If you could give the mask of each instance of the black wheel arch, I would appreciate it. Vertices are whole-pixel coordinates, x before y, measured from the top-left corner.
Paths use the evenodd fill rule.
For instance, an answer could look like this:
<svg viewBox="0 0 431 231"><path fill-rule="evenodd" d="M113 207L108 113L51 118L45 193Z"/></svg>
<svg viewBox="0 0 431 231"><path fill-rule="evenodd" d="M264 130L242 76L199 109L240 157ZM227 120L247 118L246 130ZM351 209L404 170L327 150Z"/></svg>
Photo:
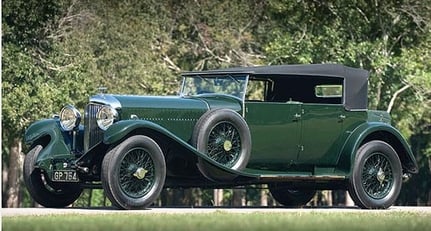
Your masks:
<svg viewBox="0 0 431 231"><path fill-rule="evenodd" d="M51 137L49 134L46 134L42 136L30 143L27 143L28 149L29 150L33 149L35 146L40 145L43 147L45 147L50 143L52 138Z"/></svg>

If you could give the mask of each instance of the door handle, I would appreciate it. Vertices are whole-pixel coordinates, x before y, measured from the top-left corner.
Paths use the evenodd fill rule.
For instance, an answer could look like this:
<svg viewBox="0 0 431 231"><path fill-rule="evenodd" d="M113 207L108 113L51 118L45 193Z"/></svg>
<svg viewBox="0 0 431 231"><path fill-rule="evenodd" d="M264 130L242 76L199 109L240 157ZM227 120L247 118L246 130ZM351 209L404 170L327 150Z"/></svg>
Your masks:
<svg viewBox="0 0 431 231"><path fill-rule="evenodd" d="M300 120L301 116L301 114L297 113L294 115L294 117L293 121L297 121Z"/></svg>
<svg viewBox="0 0 431 231"><path fill-rule="evenodd" d="M339 115L338 119L339 117L339 122L341 122L345 120L346 118L346 116L344 115Z"/></svg>

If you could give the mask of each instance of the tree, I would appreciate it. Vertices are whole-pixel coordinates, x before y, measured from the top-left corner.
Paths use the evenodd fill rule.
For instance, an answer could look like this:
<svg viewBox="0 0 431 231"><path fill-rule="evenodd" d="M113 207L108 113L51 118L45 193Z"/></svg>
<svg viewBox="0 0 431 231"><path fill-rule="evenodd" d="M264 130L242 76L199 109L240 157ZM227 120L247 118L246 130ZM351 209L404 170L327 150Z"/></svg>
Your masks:
<svg viewBox="0 0 431 231"><path fill-rule="evenodd" d="M274 39L268 43L266 50L269 63L324 63L331 62L340 63L369 70L371 74L369 82L369 108L391 111L394 125L408 138L421 134L428 134L430 129L429 113L430 99L430 46L429 34L431 22L430 0L420 2L412 0L402 1L389 0L379 1L375 0L371 1L303 1L275 0L270 2L270 14L273 20L278 23L274 32ZM417 153L418 161L423 164L422 158L429 148L419 149L413 148ZM426 177L421 179L429 182L429 171Z"/></svg>
<svg viewBox="0 0 431 231"><path fill-rule="evenodd" d="M3 23L4 33L2 43L3 48L2 89L2 110L3 114L2 123L2 138L3 142L2 159L7 160L9 164L2 167L9 168L7 194L2 197L8 199L7 204L10 208L18 206L20 172L22 166L21 145L24 129L32 122L39 119L50 117L58 111L64 103L81 101L85 96L81 93L89 91L87 87L91 86L91 81L82 70L86 64L85 59L71 56L65 53L62 47L56 45L56 38L51 37L56 31L53 25L57 25L65 9L55 1L43 0L45 1L8 1L3 4Z"/></svg>

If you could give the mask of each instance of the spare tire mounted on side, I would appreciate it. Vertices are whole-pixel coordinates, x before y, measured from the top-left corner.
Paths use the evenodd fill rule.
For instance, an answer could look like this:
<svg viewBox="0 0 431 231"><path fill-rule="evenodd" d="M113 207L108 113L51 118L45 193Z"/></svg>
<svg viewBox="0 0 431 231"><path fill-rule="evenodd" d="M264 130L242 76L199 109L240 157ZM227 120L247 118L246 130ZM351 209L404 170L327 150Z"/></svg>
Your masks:
<svg viewBox="0 0 431 231"><path fill-rule="evenodd" d="M251 135L247 124L241 115L234 111L229 109L215 109L206 112L198 121L195 126L192 138L192 143L197 149L199 151L206 154L211 159L226 167L236 170L241 170L245 168L250 157L251 149ZM218 180L230 180L236 177L236 175L222 171L203 158L198 158L198 167L202 174L209 179L217 181Z"/></svg>

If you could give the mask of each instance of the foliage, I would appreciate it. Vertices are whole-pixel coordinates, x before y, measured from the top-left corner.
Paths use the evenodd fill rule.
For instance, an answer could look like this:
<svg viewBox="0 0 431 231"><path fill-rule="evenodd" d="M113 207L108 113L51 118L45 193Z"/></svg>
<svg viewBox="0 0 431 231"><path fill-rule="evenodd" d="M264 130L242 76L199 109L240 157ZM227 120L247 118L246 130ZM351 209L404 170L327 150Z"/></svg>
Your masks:
<svg viewBox="0 0 431 231"><path fill-rule="evenodd" d="M84 189L80 197L73 204L74 207L104 207L111 206L111 202L107 198L105 194L104 196L104 191L100 189Z"/></svg>
<svg viewBox="0 0 431 231"><path fill-rule="evenodd" d="M393 123L412 144L422 169L419 175L421 195L423 199L430 189L428 159L431 155L431 1L397 0L311 1L305 0L213 1L197 0L193 1L153 0L146 1L132 0L124 1L92 0L15 0L2 2L2 160L8 160L10 144L14 139L22 137L25 129L31 122L49 117L58 112L64 104L75 104L82 110L88 99L101 86L108 87L108 92L126 94L175 94L178 89L178 75L181 71L206 69L233 66L244 66L264 64L314 63L338 63L370 70L369 91L369 108L391 111ZM212 195L210 191L202 190L203 204L210 204ZM233 196L227 190L225 197L229 199ZM91 199L102 196L97 191ZM250 197L259 198L256 190ZM249 97L262 97L256 92Z"/></svg>
<svg viewBox="0 0 431 231"><path fill-rule="evenodd" d="M24 2L14 1L21 3L20 20L24 20L35 17L37 22L26 25L31 28L23 28L24 22L17 19L12 24L8 24L8 17L15 17L13 13L7 14L12 6L6 4L3 17L6 24L5 38L3 42L2 95L2 105L3 115L2 124L4 142L16 137L21 137L25 128L32 122L41 118L51 117L55 113L66 103L75 103L87 98L86 94L90 91L87 86L91 86L91 81L85 73L86 65L86 60L68 55L61 46L52 42L48 39L49 35L44 33L46 28L41 21L52 11L52 7L28 8ZM37 37L37 41L33 41L29 36ZM34 28L34 26L41 26L41 28Z"/></svg>
<svg viewBox="0 0 431 231"><path fill-rule="evenodd" d="M184 1L179 3L176 1L168 1L167 8L169 12L169 23L166 29L169 32L166 37L161 37L161 44L159 52L164 55L164 59L176 64L170 67L179 70L196 70L211 69L228 66L249 65L254 65L262 63L261 46L260 41L266 34L266 20L264 16L266 1L224 1L220 2L199 0L200 1Z"/></svg>
<svg viewBox="0 0 431 231"><path fill-rule="evenodd" d="M72 52L88 57L91 68L87 70L97 85L107 87L110 93L135 94L172 94L177 90L178 84L176 77L165 65L157 49L157 39L165 33L162 29L162 23L158 21L157 13L163 12L161 4L154 1L128 1L123 3L108 1L83 1L76 4L71 11L73 15L83 18L82 22L78 25L73 27L73 34L63 42Z"/></svg>
<svg viewBox="0 0 431 231"><path fill-rule="evenodd" d="M390 0L380 1L299 1L279 0L270 2L270 10L273 20L279 23L274 32L274 38L266 48L269 63L341 63L351 66L364 68L371 71L369 96L370 102L370 108L386 110L393 94L406 84L412 85L416 92L409 91L407 97L402 97L409 103L414 102L415 111L420 110L418 104L425 104L424 111L430 111L426 109L430 104L430 93L425 91L431 82L429 77L431 73L429 67L430 59L429 34L431 19L430 6L424 2L408 1L403 2ZM417 120L406 115L400 116L399 113L407 112L402 106L396 108L393 113L396 124L401 129L406 137L410 136L417 124L408 127L401 117L412 123ZM294 12L309 12L306 14L298 14ZM421 117L424 113L418 113ZM370 3L374 6L369 7Z"/></svg>

